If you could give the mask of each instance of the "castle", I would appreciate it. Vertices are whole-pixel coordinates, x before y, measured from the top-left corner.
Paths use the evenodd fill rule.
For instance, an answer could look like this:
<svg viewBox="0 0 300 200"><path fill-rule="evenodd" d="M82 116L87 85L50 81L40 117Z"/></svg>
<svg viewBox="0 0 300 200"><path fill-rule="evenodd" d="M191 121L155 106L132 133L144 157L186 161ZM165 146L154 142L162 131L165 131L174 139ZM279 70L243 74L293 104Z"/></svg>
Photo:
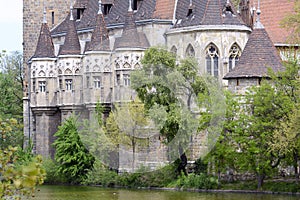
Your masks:
<svg viewBox="0 0 300 200"><path fill-rule="evenodd" d="M266 67L270 66L277 71L282 69L279 56L274 44L281 50L288 46L284 34L269 36L263 25L259 22L254 25L255 12L254 1L241 0L238 11L230 0L79 0L71 3L67 0L53 0L43 4L38 1L33 2L24 1L24 46L25 74L24 111L24 133L26 137L34 142L34 151L46 157L52 156L54 151L51 145L54 140L53 135L57 130L62 121L72 113L80 112L83 118L92 119L98 101L109 111L113 103L131 100L135 93L130 87L130 72L135 69L141 67L141 59L145 50L152 46L164 46L170 51L176 54L178 60L188 56L195 57L199 64L199 73L206 73L216 77L223 85L236 92L242 92L247 86L258 84L262 77L266 75ZM268 0L261 3L262 10L267 10ZM284 6L290 5L287 9L292 9L291 2L285 1ZM263 63L253 56L263 56ZM279 1L272 1L274 6ZM272 30L272 26L266 26ZM242 54L245 48L246 53Z"/></svg>

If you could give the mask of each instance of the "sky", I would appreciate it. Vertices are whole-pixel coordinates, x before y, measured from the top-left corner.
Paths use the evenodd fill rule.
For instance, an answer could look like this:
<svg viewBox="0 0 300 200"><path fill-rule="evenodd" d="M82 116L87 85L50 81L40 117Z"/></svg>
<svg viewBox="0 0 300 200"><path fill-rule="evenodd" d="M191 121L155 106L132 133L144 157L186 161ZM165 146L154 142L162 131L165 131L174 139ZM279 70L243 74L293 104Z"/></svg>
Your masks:
<svg viewBox="0 0 300 200"><path fill-rule="evenodd" d="M22 51L22 39L23 41L22 34L22 9L23 1L21 0L0 0L0 51L5 50L9 52L14 51Z"/></svg>

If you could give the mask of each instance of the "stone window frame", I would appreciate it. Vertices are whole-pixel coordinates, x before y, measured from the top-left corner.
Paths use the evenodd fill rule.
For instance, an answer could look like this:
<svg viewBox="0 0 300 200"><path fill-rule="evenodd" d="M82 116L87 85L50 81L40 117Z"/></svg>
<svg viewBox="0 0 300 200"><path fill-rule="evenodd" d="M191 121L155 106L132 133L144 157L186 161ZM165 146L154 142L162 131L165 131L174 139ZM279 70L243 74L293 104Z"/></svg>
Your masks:
<svg viewBox="0 0 300 200"><path fill-rule="evenodd" d="M39 92L46 92L46 81L38 81L39 88Z"/></svg>
<svg viewBox="0 0 300 200"><path fill-rule="evenodd" d="M130 86L131 82L130 81L130 74L123 74L123 82L124 86Z"/></svg>
<svg viewBox="0 0 300 200"><path fill-rule="evenodd" d="M94 82L94 88L96 89L100 89L102 85L101 82L101 77L99 76L93 76Z"/></svg>
<svg viewBox="0 0 300 200"><path fill-rule="evenodd" d="M185 56L188 57L195 57L195 51L194 47L190 44L188 44L188 45L185 52Z"/></svg>
<svg viewBox="0 0 300 200"><path fill-rule="evenodd" d="M234 69L239 60L239 59L241 55L241 51L242 53L240 46L236 43L234 43L231 47L229 51L228 64L228 70L229 72L233 70L231 69Z"/></svg>
<svg viewBox="0 0 300 200"><path fill-rule="evenodd" d="M219 62L220 58L219 51L217 47L214 43L210 43L206 48L205 50L206 58L205 57L206 63L206 72L211 75L215 77L219 77Z"/></svg>
<svg viewBox="0 0 300 200"><path fill-rule="evenodd" d="M65 79L65 85L66 91L72 91L73 89L73 79Z"/></svg>

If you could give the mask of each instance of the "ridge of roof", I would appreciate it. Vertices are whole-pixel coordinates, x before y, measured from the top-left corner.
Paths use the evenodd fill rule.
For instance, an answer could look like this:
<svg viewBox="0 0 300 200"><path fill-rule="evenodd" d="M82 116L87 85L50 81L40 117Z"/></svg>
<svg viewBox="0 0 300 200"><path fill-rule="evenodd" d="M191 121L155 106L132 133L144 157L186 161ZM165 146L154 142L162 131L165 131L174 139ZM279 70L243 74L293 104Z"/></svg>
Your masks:
<svg viewBox="0 0 300 200"><path fill-rule="evenodd" d="M35 52L32 58L54 58L55 56L54 51L54 47L49 28L47 24L48 23L42 23L38 40Z"/></svg>

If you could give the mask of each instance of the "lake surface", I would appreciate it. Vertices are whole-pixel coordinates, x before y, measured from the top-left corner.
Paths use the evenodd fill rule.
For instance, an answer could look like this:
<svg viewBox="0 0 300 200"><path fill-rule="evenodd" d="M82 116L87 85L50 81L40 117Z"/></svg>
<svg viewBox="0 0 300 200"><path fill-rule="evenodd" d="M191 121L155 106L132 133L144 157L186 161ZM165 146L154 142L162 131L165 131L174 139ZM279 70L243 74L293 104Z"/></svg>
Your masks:
<svg viewBox="0 0 300 200"><path fill-rule="evenodd" d="M40 186L38 190L34 199L41 200L293 200L300 199L300 196L284 195L253 194L247 194L225 193L202 193L192 192L170 191L144 190L137 190L115 189L107 189L98 187L80 186Z"/></svg>

